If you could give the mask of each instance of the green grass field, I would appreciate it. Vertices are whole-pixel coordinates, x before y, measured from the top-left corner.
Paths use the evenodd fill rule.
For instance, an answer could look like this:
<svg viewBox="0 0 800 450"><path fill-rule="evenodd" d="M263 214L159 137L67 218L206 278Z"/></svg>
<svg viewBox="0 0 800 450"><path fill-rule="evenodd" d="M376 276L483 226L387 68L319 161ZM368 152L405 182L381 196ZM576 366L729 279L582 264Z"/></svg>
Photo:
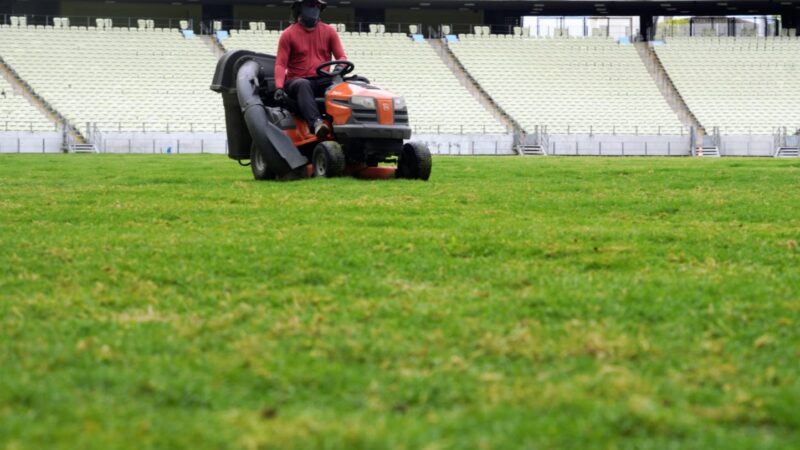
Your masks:
<svg viewBox="0 0 800 450"><path fill-rule="evenodd" d="M431 182L312 180L289 184L253 182L248 171L219 156L30 156L0 156L0 449L261 449L798 448L800 439L800 161L762 159L436 158Z"/></svg>

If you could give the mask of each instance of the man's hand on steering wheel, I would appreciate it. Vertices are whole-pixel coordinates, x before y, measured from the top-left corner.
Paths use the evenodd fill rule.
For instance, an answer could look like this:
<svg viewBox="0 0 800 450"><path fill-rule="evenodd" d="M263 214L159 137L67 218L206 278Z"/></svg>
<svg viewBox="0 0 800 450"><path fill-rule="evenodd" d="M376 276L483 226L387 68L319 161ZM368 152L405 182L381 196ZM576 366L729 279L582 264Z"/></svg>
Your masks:
<svg viewBox="0 0 800 450"><path fill-rule="evenodd" d="M343 77L353 72L355 67L355 66L352 62L344 60L335 60L324 63L317 67L316 72L319 77L326 78L333 78L339 76ZM332 66L335 66L334 70L330 71L326 71L325 69Z"/></svg>

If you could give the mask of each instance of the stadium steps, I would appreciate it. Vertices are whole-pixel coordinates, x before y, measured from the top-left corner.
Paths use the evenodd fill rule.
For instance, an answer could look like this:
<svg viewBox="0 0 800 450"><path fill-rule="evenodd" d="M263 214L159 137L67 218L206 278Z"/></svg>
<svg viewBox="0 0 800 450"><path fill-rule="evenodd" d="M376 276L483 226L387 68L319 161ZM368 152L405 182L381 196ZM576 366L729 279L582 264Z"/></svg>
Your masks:
<svg viewBox="0 0 800 450"><path fill-rule="evenodd" d="M781 147L777 149L777 150L774 156L776 158L796 158L800 157L800 147Z"/></svg>
<svg viewBox="0 0 800 450"><path fill-rule="evenodd" d="M54 129L56 124L60 125L67 133L67 138L76 143L85 144L87 141L83 135L72 127L66 119L56 110L50 106L47 102L34 92L32 88L25 81L20 78L10 66L0 57L0 74L12 87L14 91L22 93L29 103L37 109L54 124Z"/></svg>
<svg viewBox="0 0 800 450"><path fill-rule="evenodd" d="M68 153L99 153L98 148L93 144L87 144L72 144L68 146Z"/></svg>
<svg viewBox="0 0 800 450"><path fill-rule="evenodd" d="M684 126L692 127L705 135L705 131L682 97L672 81L658 56L649 42L640 42L634 44L642 61L650 74L662 95L672 109L677 115Z"/></svg>
<svg viewBox="0 0 800 450"><path fill-rule="evenodd" d="M517 123L503 110L494 101L480 86L467 71L452 52L443 39L429 39L428 42L434 49L444 64L480 104L486 109L509 130L513 130L516 142L520 142L519 140L522 133L522 127Z"/></svg>
<svg viewBox="0 0 800 450"><path fill-rule="evenodd" d="M212 35L200 35L196 37L201 39L209 48L217 59L221 58L225 54L226 50L216 37Z"/></svg>
<svg viewBox="0 0 800 450"><path fill-rule="evenodd" d="M18 77L16 73L10 68L2 58L0 58L0 76L7 81L14 91L20 93L30 104L44 115L54 126L54 130L58 124L63 128L66 122L63 117L50 107L46 102L33 92L29 85L25 81ZM78 134L74 134L70 126L66 126L73 138L77 140L83 138Z"/></svg>
<svg viewBox="0 0 800 450"><path fill-rule="evenodd" d="M522 156L547 156L547 153L542 145L520 145L516 147L517 153Z"/></svg>
<svg viewBox="0 0 800 450"><path fill-rule="evenodd" d="M719 152L719 147L715 146L699 146L695 152L695 156L700 157L714 157L718 158L721 157L720 150Z"/></svg>

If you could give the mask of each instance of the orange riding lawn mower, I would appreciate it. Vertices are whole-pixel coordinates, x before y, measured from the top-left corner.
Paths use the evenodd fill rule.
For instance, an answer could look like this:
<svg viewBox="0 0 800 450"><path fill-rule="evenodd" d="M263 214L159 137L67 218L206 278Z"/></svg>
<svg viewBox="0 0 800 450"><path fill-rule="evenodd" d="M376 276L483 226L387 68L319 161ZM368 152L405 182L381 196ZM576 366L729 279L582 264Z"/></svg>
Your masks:
<svg viewBox="0 0 800 450"><path fill-rule="evenodd" d="M211 89L222 95L226 119L229 157L244 166L249 165L256 180L286 180L309 177L330 177L351 176L364 179L407 179L428 180L431 172L431 153L425 144L406 141L412 136L404 98L370 84L366 77L350 76L356 66L350 61L331 61L317 67L317 76L331 79L332 83L324 98L315 99L331 132L325 139L319 139L299 115L296 103L291 98L279 102L273 98L276 88L274 77L275 56L237 49L225 54L218 63Z"/></svg>

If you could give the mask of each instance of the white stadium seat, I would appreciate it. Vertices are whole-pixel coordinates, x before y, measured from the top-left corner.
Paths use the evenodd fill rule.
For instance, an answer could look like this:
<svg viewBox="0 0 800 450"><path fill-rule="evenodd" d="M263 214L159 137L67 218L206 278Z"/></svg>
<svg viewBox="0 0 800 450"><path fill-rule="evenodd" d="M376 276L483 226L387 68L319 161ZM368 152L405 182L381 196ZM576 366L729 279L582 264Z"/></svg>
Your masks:
<svg viewBox="0 0 800 450"><path fill-rule="evenodd" d="M506 133L506 129L494 116L475 99L444 64L431 45L426 42L414 42L407 35L392 33L380 33L386 29L375 25L373 33L341 33L341 39L349 58L356 64L356 73L367 77L373 83L405 97L408 105L411 126L419 133ZM244 49L271 54L276 52L280 35L275 33L256 32L252 33L234 33L223 42L227 50Z"/></svg>
<svg viewBox="0 0 800 450"><path fill-rule="evenodd" d="M608 38L517 38L501 39L488 37L488 27L475 27L484 36L467 36L459 42L449 43L451 50L474 78L495 102L510 115L529 133L543 126L551 133L682 134L683 126L656 86L633 45L620 45Z"/></svg>
<svg viewBox="0 0 800 450"><path fill-rule="evenodd" d="M177 29L164 33L157 33L150 29L145 32L124 28L101 34L83 27L71 27L44 32L28 28L5 28L0 31L0 57L30 85L33 90L82 132L87 132L87 124L96 124L99 130L118 131L207 131L224 130L224 115L219 95L209 90L217 59L202 39L185 39ZM150 21L142 20L136 23L145 28Z"/></svg>
<svg viewBox="0 0 800 450"><path fill-rule="evenodd" d="M0 75L0 132L9 131L57 131L56 123L48 118L25 98L20 94L14 91L11 85Z"/></svg>
<svg viewBox="0 0 800 450"><path fill-rule="evenodd" d="M219 96L208 89L218 60L203 38L185 39L178 29L155 29L153 20L136 20L134 28L113 28L110 18L97 20L94 27L70 26L68 18L54 18L52 27L28 27L24 17L11 17L11 26L0 27L0 58L39 95L79 130L87 133L87 124L96 125L100 131L223 131L224 115ZM487 26L474 28L479 35L459 35L459 42L448 43L450 49L490 98L530 133L542 126L550 133L683 134L685 129L659 91L633 45L621 45L606 37L576 38L529 38L527 29L514 30L514 36L491 35ZM772 38L674 38L654 48L685 102L705 129L719 128L722 134L772 133L783 127L794 133L800 126L800 63L800 39L789 36ZM412 127L419 133L507 133L506 127L467 90L427 42L416 42L403 33L386 33L383 25L370 26L370 32L349 32L337 24L344 46L359 74L407 99ZM56 125L5 84L6 99L0 99L0 127L52 129ZM281 32L267 29L265 22L253 22L248 30L230 30L230 37L222 41L227 49L245 49L275 54Z"/></svg>
<svg viewBox="0 0 800 450"><path fill-rule="evenodd" d="M732 37L672 37L663 45L657 45L655 49L664 67L685 101L703 127L710 131L715 127L723 134L771 134L783 126L794 133L800 125L800 39L789 37L780 38Z"/></svg>

